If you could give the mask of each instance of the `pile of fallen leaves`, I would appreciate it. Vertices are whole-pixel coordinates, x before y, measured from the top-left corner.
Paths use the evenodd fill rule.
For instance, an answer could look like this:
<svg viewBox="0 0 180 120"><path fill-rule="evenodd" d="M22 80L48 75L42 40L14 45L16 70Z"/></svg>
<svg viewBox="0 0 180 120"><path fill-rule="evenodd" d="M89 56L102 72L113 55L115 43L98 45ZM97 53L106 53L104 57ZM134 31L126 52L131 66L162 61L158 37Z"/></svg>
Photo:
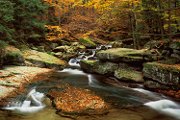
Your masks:
<svg viewBox="0 0 180 120"><path fill-rule="evenodd" d="M108 106L102 98L96 95L89 90L87 89L82 89L73 87L69 87L65 89L64 90L59 92L54 90L49 93L50 96L54 99L53 102L55 105L56 109L62 112L67 113L86 113L90 112L90 114L101 114L105 113L105 110L107 113Z"/></svg>

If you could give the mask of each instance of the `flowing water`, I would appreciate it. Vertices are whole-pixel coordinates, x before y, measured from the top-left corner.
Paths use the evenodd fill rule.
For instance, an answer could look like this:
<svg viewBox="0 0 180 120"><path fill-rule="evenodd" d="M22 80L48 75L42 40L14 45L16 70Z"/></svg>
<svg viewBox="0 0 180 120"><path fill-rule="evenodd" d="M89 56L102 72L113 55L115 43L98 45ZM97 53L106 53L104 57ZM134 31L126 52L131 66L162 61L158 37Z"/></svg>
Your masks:
<svg viewBox="0 0 180 120"><path fill-rule="evenodd" d="M62 117L56 114L56 111L51 105L48 101L46 94L52 89L58 88L56 86L69 85L74 86L80 88L86 89L90 89L98 95L102 97L105 101L111 105L112 107L108 114L105 115L83 116L76 118L79 120L123 120L180 120L180 104L160 94L148 91L141 88L130 88L121 86L117 87L100 82L111 79L104 76L85 73L80 69L79 62L82 59L89 59L93 58L95 54L95 50L92 50L91 55L85 55L85 53L80 53L80 56L78 58L74 58L69 61L70 67L63 70L55 72L48 80L36 82L31 84L26 87L27 92L25 92L15 98L9 99L9 104L1 108L0 113L0 120L70 120L71 118ZM101 49L100 47L97 49Z"/></svg>

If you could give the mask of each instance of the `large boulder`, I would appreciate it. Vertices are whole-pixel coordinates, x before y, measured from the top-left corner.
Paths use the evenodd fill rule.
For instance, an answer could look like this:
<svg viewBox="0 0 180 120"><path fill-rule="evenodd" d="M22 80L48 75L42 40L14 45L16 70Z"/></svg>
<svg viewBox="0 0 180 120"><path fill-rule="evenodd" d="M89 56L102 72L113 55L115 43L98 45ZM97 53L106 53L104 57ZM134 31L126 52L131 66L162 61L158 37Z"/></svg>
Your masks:
<svg viewBox="0 0 180 120"><path fill-rule="evenodd" d="M156 59L158 59L159 56L153 55L155 54L151 53L153 52L146 49L139 50L124 48L112 48L114 49L103 50L97 53L96 55L100 60L105 61L118 62L118 63L122 62L127 63L133 63L131 64L137 63L141 63L141 64L146 61L152 61Z"/></svg>
<svg viewBox="0 0 180 120"><path fill-rule="evenodd" d="M57 69L62 69L67 66L67 62L63 60L61 60L53 56L46 53L40 52L33 50L25 50L24 52L23 50L23 55L26 61L27 65L39 67L43 67Z"/></svg>
<svg viewBox="0 0 180 120"><path fill-rule="evenodd" d="M71 86L66 88L62 91L51 91L48 95L52 100L53 98L53 103L58 111L59 111L59 114L64 115L62 114L71 115L77 115L85 114L89 115L94 114L102 114L106 113L108 109L108 105L107 104L101 97L94 94L94 93L87 89L83 89L72 87Z"/></svg>
<svg viewBox="0 0 180 120"><path fill-rule="evenodd" d="M4 64L7 65L25 65L25 61L22 53L19 49L14 47L15 46L6 46L5 49Z"/></svg>
<svg viewBox="0 0 180 120"><path fill-rule="evenodd" d="M164 64L156 62L148 62L150 63L145 63L143 68L143 73L145 78L147 79L145 83L146 87L147 87L155 89L155 88L158 89L179 89L180 87L180 64L168 65L170 64ZM150 81L152 82L149 82Z"/></svg>
<svg viewBox="0 0 180 120"><path fill-rule="evenodd" d="M118 68L120 69L116 70L114 76L119 79L121 80L133 82L144 82L142 72L137 71L130 68Z"/></svg>
<svg viewBox="0 0 180 120"><path fill-rule="evenodd" d="M101 74L105 75L104 74L112 75L111 74L113 75L115 70L118 69L118 64L110 62L104 62L93 60L82 60L80 63L81 68L85 71L88 72Z"/></svg>
<svg viewBox="0 0 180 120"><path fill-rule="evenodd" d="M66 46L59 46L54 49L54 50L52 51L56 53L54 55L59 58L64 60L68 61L73 57L77 56L77 50L79 49L78 46L70 46L64 45Z"/></svg>

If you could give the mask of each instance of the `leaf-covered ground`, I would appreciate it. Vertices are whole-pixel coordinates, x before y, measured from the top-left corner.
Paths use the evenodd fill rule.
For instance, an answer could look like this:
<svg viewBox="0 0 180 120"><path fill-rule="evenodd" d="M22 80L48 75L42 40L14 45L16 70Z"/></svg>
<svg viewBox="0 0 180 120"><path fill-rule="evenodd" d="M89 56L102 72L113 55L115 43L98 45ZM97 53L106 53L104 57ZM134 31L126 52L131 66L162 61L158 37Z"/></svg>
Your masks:
<svg viewBox="0 0 180 120"><path fill-rule="evenodd" d="M64 113L74 114L78 113L83 114L101 114L105 113L105 110L107 113L108 106L106 102L100 97L94 94L94 93L87 89L83 89L74 87L68 87L62 91L59 92L54 90L49 93L49 94L53 99L54 97L53 103L54 103L56 108L58 111L62 111Z"/></svg>

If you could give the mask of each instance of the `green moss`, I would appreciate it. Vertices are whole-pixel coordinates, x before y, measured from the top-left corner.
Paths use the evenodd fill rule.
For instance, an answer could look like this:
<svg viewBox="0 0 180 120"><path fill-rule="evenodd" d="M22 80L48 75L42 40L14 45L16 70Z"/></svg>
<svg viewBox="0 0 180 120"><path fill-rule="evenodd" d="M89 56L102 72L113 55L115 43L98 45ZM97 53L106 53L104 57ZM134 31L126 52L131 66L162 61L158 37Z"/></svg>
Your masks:
<svg viewBox="0 0 180 120"><path fill-rule="evenodd" d="M156 62L150 62L143 64L144 68L145 69L150 69L157 68L163 70L175 72L180 72L180 64L176 64L172 65L168 64L164 64Z"/></svg>
<svg viewBox="0 0 180 120"><path fill-rule="evenodd" d="M38 67L42 67L55 68L53 67L57 68L56 67L58 68L59 65L59 67L61 66L63 67L67 65L67 62L59 59L53 56L46 53L40 52L33 50L25 50L24 52L23 50L23 55L25 58L27 60L35 64L39 64L40 66Z"/></svg>
<svg viewBox="0 0 180 120"><path fill-rule="evenodd" d="M11 57L18 57L23 55L19 52L11 52L6 54L8 55L6 56Z"/></svg>
<svg viewBox="0 0 180 120"><path fill-rule="evenodd" d="M97 53L97 57L102 60L109 60L115 62L123 61L124 62L142 62L146 59L144 57L146 54L146 50L139 50L124 48L113 48L115 49L110 49L101 51Z"/></svg>
<svg viewBox="0 0 180 120"><path fill-rule="evenodd" d="M79 41L80 43L87 47L95 47L97 45L89 38L80 38Z"/></svg>
<svg viewBox="0 0 180 120"><path fill-rule="evenodd" d="M94 60L82 60L83 63L84 61L84 63L89 65L92 66L96 64L98 62Z"/></svg>
<svg viewBox="0 0 180 120"><path fill-rule="evenodd" d="M115 71L115 76L119 79L125 80L129 80L137 82L143 82L143 78L142 73L134 70L128 69L119 69Z"/></svg>

